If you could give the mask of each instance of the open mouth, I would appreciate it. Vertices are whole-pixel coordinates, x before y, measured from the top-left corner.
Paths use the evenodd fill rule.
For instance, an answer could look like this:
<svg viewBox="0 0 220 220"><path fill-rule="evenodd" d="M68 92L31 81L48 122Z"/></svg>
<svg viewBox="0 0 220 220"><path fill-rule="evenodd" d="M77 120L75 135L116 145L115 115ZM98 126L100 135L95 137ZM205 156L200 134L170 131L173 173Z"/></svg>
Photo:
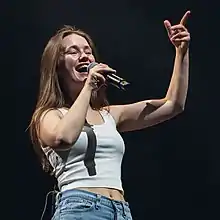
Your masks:
<svg viewBox="0 0 220 220"><path fill-rule="evenodd" d="M75 69L77 69L75 70L81 73L84 72L87 72L87 68L89 64L90 63L82 63L78 65L77 65Z"/></svg>

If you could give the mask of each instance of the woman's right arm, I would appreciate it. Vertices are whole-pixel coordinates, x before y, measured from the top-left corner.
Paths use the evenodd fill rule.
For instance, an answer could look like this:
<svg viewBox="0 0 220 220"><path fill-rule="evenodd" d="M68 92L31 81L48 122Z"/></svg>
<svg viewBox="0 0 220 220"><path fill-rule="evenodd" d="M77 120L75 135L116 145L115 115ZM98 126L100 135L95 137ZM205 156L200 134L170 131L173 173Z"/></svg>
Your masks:
<svg viewBox="0 0 220 220"><path fill-rule="evenodd" d="M39 135L40 139L43 143L43 145L47 146L56 147L60 146L62 144L71 144L75 142L79 135L84 125L87 112L90 100L92 89L88 86L84 86L82 90L72 106L64 116L62 114L59 110L51 110L42 116L40 123Z"/></svg>
<svg viewBox="0 0 220 220"><path fill-rule="evenodd" d="M105 79L102 73L110 71L115 71L106 65L98 64L90 70L89 74L84 86L79 95L71 107L68 111L63 117L62 113L58 110L51 110L49 111L41 117L39 133L38 134L40 139L43 144L43 146L47 146L56 147L63 145L70 145L74 143L77 139L81 132L84 125L89 105L92 92L95 89L97 89L97 83L96 85L97 80L104 84Z"/></svg>

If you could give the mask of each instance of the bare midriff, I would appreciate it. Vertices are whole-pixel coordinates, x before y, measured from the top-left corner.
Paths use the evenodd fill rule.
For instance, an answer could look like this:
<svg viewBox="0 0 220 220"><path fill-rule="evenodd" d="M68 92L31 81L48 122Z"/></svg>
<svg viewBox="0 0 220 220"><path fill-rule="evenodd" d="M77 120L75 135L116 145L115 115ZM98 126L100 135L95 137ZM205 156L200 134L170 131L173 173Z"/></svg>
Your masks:
<svg viewBox="0 0 220 220"><path fill-rule="evenodd" d="M110 199L115 200L121 201L125 201L124 199L123 192L119 190L110 188L94 187L79 187L81 188L77 188L83 190L97 194L107 197Z"/></svg>

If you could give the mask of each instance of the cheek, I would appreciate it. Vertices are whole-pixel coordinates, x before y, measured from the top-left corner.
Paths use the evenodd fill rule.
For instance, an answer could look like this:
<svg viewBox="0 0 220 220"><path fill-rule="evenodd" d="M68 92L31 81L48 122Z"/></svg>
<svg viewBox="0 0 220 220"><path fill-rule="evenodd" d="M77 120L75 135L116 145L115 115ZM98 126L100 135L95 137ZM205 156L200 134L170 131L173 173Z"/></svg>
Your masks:
<svg viewBox="0 0 220 220"><path fill-rule="evenodd" d="M92 54L89 58L90 62L95 62L95 58Z"/></svg>
<svg viewBox="0 0 220 220"><path fill-rule="evenodd" d="M76 59L73 58L69 56L68 55L65 59L65 66L68 70L72 70L76 65Z"/></svg>

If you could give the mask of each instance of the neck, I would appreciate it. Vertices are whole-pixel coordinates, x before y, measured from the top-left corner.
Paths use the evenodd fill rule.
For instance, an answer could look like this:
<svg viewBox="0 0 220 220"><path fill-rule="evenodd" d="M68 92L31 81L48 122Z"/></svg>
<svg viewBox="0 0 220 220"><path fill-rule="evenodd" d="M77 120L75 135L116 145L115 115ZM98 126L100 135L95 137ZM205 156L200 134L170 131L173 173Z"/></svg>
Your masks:
<svg viewBox="0 0 220 220"><path fill-rule="evenodd" d="M83 84L80 88L79 85L80 84L75 85L71 84L73 85L68 85L67 83L66 87L66 91L68 98L67 103L68 101L68 105L72 106L75 101L80 93L83 87ZM90 104L89 102L88 111L92 111L93 110Z"/></svg>
<svg viewBox="0 0 220 220"><path fill-rule="evenodd" d="M74 83L70 81L68 83L67 81L65 88L66 94L68 98L68 104L72 105L75 101L80 93L83 87L83 84L81 85Z"/></svg>

